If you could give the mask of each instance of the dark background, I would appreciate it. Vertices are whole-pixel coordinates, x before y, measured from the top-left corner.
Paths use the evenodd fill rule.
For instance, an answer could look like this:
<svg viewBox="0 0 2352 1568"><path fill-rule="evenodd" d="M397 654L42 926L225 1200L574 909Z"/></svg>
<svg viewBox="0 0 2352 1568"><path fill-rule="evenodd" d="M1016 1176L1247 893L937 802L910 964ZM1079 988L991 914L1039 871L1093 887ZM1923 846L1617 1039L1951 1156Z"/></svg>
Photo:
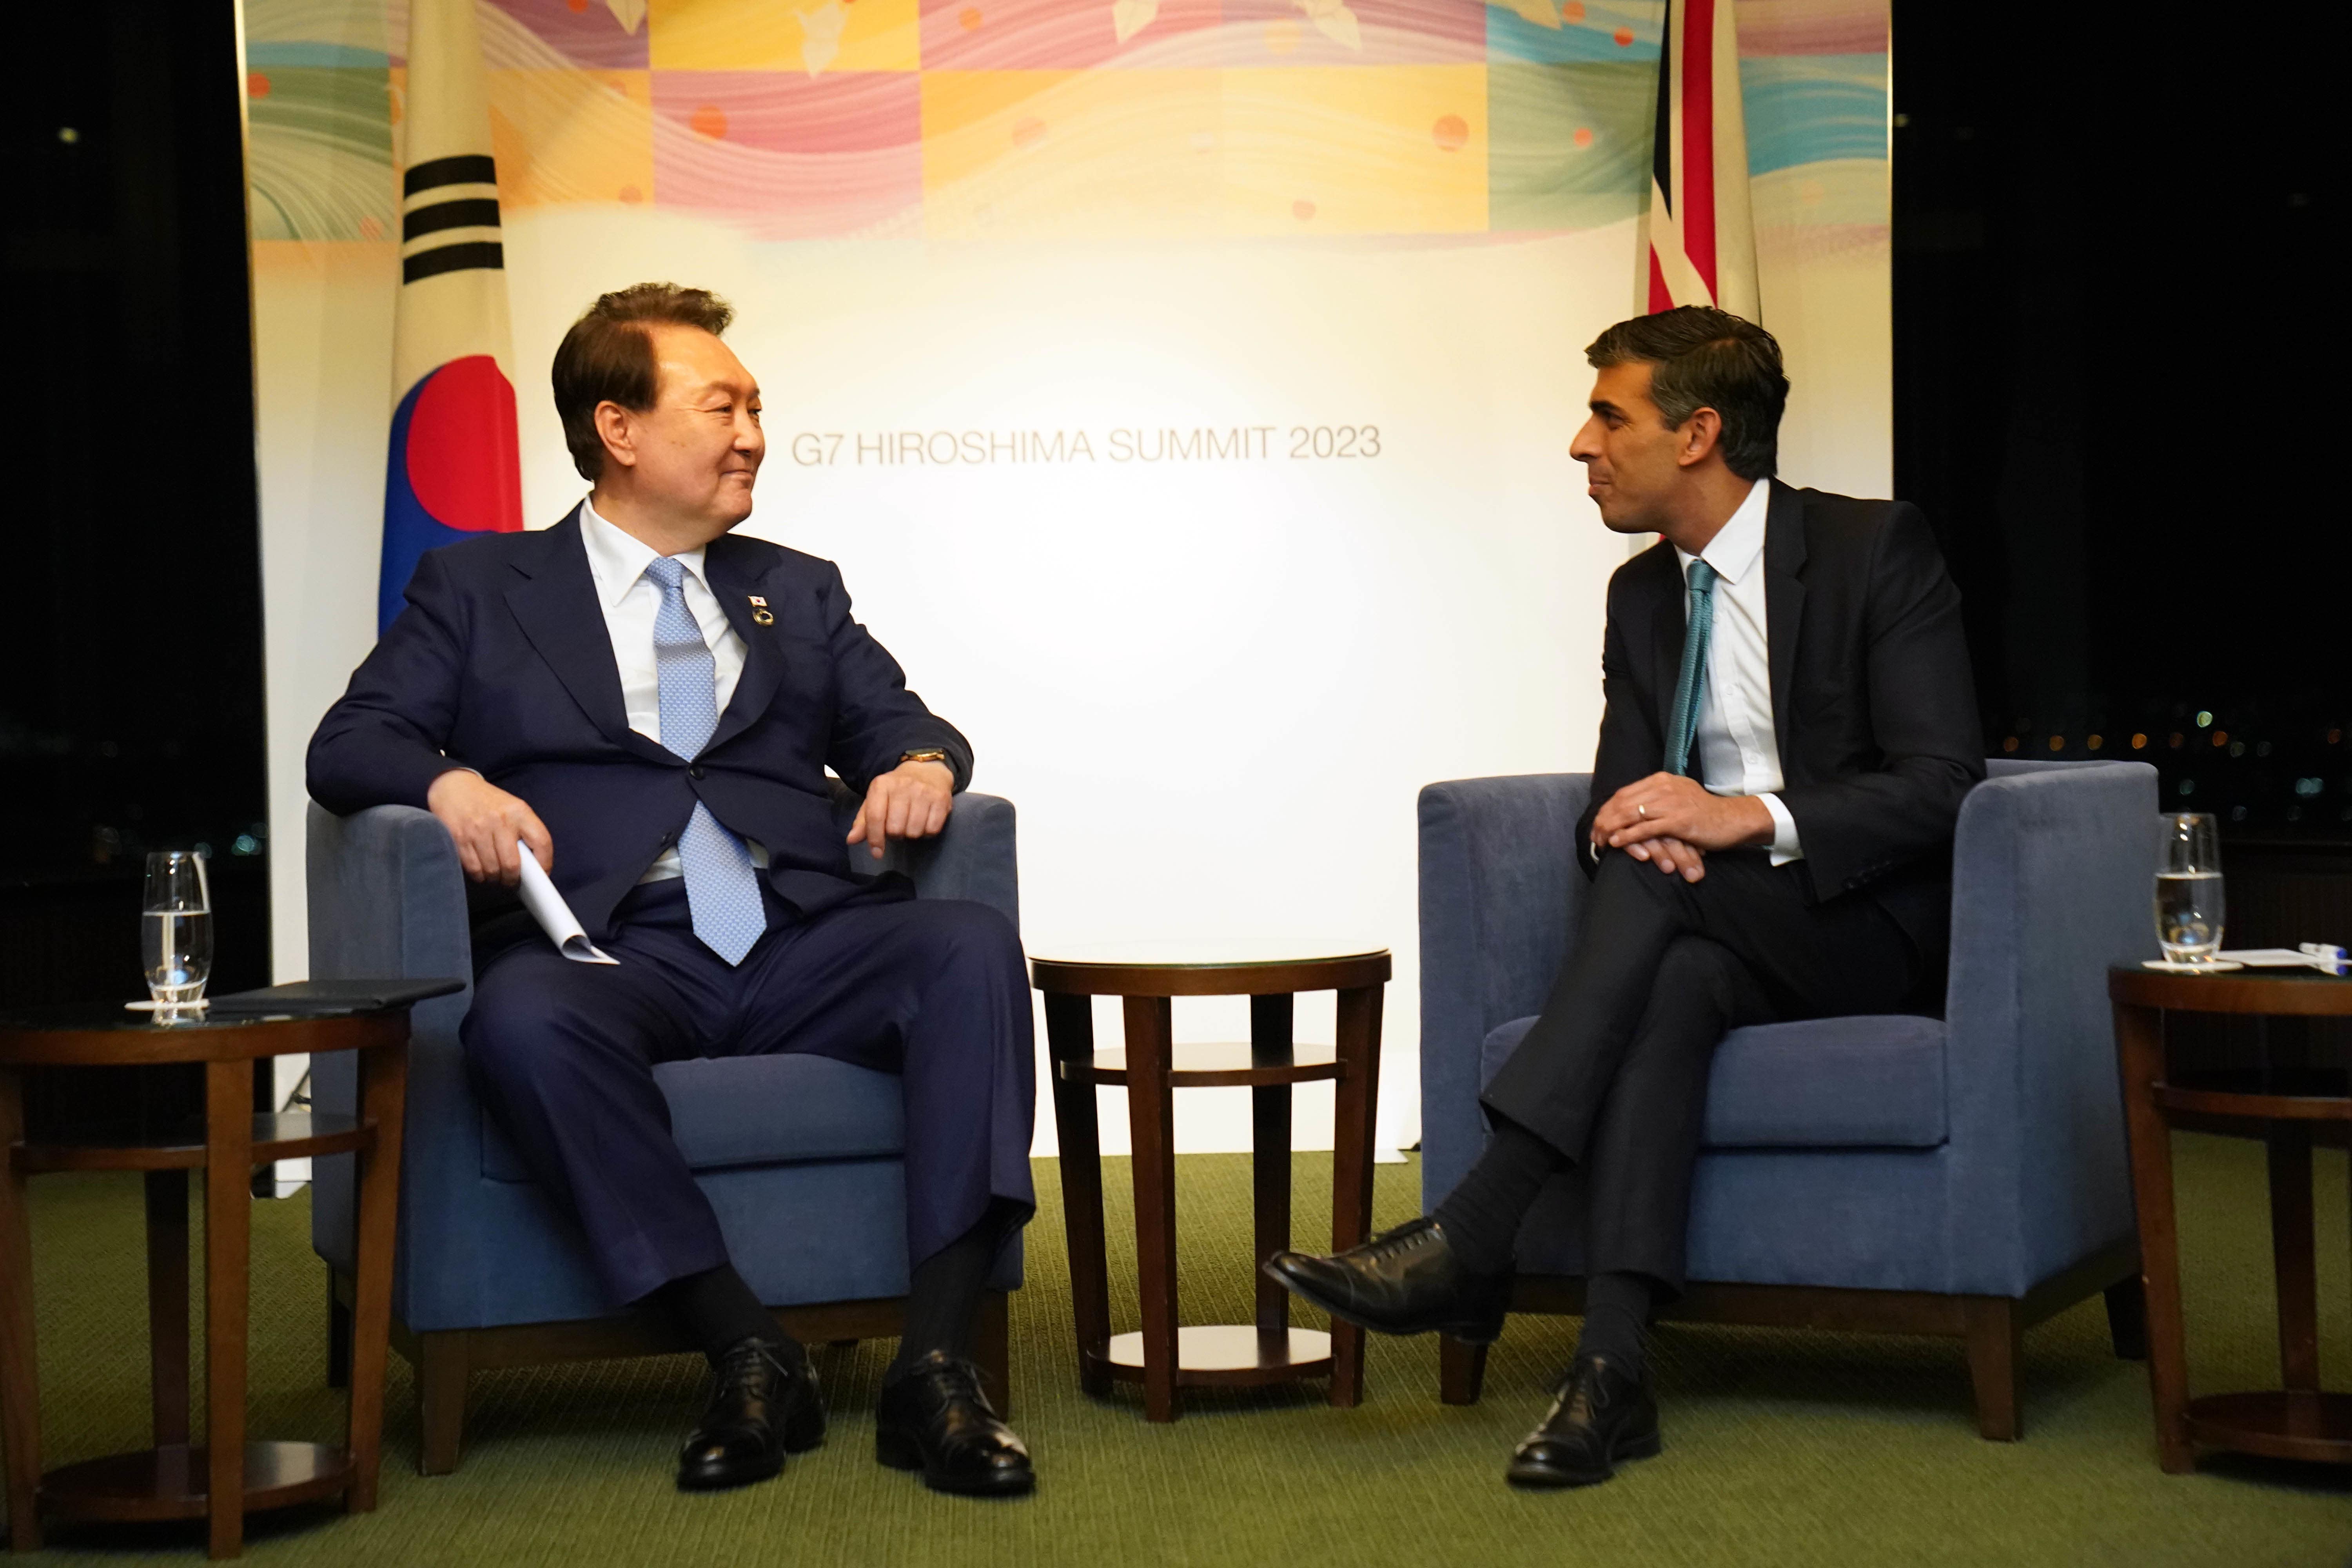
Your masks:
<svg viewBox="0 0 2352 1568"><path fill-rule="evenodd" d="M1896 0L1893 11L1895 483L1936 523L1964 595L1989 746L2015 756L2130 756L2157 763L2168 808L2216 811L2232 845L2352 847L2352 702L2346 698L2343 600L2352 557L2331 470L2341 448L2336 400L2320 384L2342 331L2320 268L2320 237L2335 186L2321 179L2326 52L2291 42L2322 19L2316 4L2289 4L2246 14L2242 37L2218 13L2198 28L2102 6L2044 8L2021 31L1968 6Z"/></svg>
<svg viewBox="0 0 2352 1568"><path fill-rule="evenodd" d="M2253 31L2212 39L2090 8L2044 10L2023 35L1965 6L1895 0L1894 294L1896 488L1935 521L1965 595L1990 746L2013 756L2141 757L2158 763L2168 805L2219 811L2230 840L2233 943L2352 936L2352 733L2336 608L2352 560L2325 472L2339 443L2319 379L2337 322L2321 271L2323 51L2283 42L2318 35L2316 5L2265 9ZM1 256L18 352L0 399L17 460L8 607L0 639L0 1005L137 995L136 887L146 847L209 845L219 928L216 991L266 983L268 960L263 664L245 198L230 0L85 0L16 18L37 60L0 106L0 163L16 176Z"/></svg>
<svg viewBox="0 0 2352 1568"><path fill-rule="evenodd" d="M0 630L0 1005L143 996L137 913L147 848L209 847L215 931L215 993L269 983L262 623L245 194L232 0L77 0L70 5L20 8L26 69L0 99L0 163L13 177L0 274L7 297L12 373L0 378L0 417L13 461L7 607ZM34 1113L137 1103L129 1082L79 1071L38 1077Z"/></svg>
<svg viewBox="0 0 2352 1568"><path fill-rule="evenodd" d="M2352 944L2352 702L2346 678L2344 600L2352 563L2334 468L2341 459L2340 402L2321 381L2343 338L2333 279L2320 273L2320 237L2339 187L2320 171L2338 143L2319 121L2336 101L2320 47L2321 7L2305 0L2194 21L2105 6L2042 7L2021 30L1969 6L1896 0L1893 5L1895 463L1896 492L1927 510L1962 589L1988 743L1998 755L2152 761L2165 809L2214 812L2222 825L2231 947ZM2222 1080L2352 1061L2352 1028L2342 1022L2168 1016L2173 1075Z"/></svg>

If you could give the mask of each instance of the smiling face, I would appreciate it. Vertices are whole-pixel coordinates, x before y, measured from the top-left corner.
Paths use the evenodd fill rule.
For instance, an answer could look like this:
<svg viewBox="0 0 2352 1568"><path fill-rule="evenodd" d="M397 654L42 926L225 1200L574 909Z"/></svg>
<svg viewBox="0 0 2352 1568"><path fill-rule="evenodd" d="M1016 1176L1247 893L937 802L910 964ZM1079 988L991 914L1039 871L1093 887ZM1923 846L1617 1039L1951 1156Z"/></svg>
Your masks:
<svg viewBox="0 0 2352 1568"><path fill-rule="evenodd" d="M1588 491L1608 529L1626 534L1664 531L1687 485L1685 471L1690 467L1692 425L1712 416L1713 410L1704 410L1680 428L1668 426L1650 395L1654 365L1643 361L1629 361L1600 369L1589 401L1590 416L1571 443L1570 455L1588 468Z"/></svg>
<svg viewBox="0 0 2352 1568"><path fill-rule="evenodd" d="M743 521L752 510L752 490L765 450L758 384L729 347L716 335L693 326L662 323L647 326L657 373L654 405L639 412L607 400L596 408L596 423L606 449L605 473L599 490L617 481L625 485L635 506L669 533L713 540Z"/></svg>

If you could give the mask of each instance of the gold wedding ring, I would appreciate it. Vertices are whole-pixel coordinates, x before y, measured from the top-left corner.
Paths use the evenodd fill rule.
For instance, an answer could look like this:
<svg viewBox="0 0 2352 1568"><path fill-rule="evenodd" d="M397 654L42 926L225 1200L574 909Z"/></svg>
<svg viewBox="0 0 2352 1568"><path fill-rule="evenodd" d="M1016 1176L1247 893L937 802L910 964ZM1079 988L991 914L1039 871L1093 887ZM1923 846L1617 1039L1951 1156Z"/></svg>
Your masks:
<svg viewBox="0 0 2352 1568"><path fill-rule="evenodd" d="M1637 803L1637 816L1646 819L1647 815L1645 804Z"/></svg>

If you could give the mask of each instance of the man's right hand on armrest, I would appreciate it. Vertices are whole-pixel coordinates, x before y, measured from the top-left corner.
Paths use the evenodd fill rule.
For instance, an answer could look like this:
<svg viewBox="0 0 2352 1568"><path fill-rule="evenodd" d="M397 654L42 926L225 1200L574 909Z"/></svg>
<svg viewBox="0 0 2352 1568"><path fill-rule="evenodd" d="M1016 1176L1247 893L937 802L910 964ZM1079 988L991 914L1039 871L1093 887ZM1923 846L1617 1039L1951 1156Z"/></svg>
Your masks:
<svg viewBox="0 0 2352 1568"><path fill-rule="evenodd" d="M427 807L450 834L467 875L475 881L496 880L507 886L518 885L520 878L518 841L527 845L543 869L552 872L552 845L549 831L523 800L492 784L469 769L454 768L436 776L427 790Z"/></svg>

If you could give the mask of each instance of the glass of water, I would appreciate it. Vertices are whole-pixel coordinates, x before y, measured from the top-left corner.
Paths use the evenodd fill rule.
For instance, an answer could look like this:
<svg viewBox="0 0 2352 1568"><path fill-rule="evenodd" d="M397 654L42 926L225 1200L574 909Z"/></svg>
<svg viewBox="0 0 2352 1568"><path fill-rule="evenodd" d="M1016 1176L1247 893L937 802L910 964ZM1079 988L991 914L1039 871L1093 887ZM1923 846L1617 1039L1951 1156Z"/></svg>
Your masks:
<svg viewBox="0 0 2352 1568"><path fill-rule="evenodd" d="M151 994L159 1019L201 1005L212 962L213 935L206 867L204 858L185 850L152 852L147 856L142 921L143 963Z"/></svg>
<svg viewBox="0 0 2352 1568"><path fill-rule="evenodd" d="M2211 963L2222 942L2225 910L2216 817L2210 814L2185 813L2163 815L2160 855L2155 887L2155 912L2158 939L2167 961L2191 965Z"/></svg>

